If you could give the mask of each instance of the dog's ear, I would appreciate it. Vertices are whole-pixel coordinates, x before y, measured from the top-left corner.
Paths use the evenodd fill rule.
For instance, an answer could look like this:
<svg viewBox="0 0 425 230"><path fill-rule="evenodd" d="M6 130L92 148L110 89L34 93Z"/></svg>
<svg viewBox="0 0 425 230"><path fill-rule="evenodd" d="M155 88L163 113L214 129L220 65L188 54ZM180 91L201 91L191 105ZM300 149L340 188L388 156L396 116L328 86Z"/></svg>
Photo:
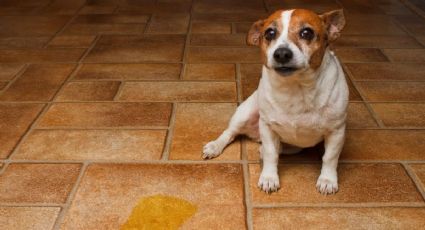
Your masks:
<svg viewBox="0 0 425 230"><path fill-rule="evenodd" d="M263 20L258 20L252 25L247 35L247 39L246 40L248 45L258 46L260 42L261 32L264 22Z"/></svg>
<svg viewBox="0 0 425 230"><path fill-rule="evenodd" d="M344 14L342 9L338 9L340 10L336 10L325 13L319 16L322 18L322 19L325 25L328 35L328 39L329 41L333 41L337 39L340 35L340 33L344 27L345 25L345 19Z"/></svg>

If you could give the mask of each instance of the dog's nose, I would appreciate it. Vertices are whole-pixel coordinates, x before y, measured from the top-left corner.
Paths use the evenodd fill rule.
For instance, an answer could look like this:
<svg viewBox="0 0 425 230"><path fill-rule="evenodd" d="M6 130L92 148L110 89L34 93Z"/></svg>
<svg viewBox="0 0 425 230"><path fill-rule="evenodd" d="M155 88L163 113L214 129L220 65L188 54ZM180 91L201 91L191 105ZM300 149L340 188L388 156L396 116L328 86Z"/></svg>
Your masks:
<svg viewBox="0 0 425 230"><path fill-rule="evenodd" d="M280 48L276 49L273 55L274 59L279 63L284 64L288 62L292 59L293 55L292 51L290 49L286 48Z"/></svg>

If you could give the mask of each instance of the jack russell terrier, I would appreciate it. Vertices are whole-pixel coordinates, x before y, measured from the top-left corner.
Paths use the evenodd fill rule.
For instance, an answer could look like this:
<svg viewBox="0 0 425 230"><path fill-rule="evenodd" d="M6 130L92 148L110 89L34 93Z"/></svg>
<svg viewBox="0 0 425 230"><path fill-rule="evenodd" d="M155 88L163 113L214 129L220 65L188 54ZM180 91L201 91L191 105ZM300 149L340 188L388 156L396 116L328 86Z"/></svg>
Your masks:
<svg viewBox="0 0 425 230"><path fill-rule="evenodd" d="M342 68L338 60L329 49L329 44L337 39L345 24L345 18L342 10L336 10L320 15L308 10L298 9L277 11L266 19L255 22L249 31L247 37L247 44L261 47L263 64L262 71L262 76L257 90L245 101L239 106L229 122L229 126L217 139L206 144L203 149L203 159L209 159L219 156L227 145L239 134L244 134L256 140L261 141L260 154L263 162L263 166L258 185L262 190L268 193L276 191L280 188L278 172L278 161L282 148L282 142L292 147L287 152L299 151L303 148L310 147L324 141L325 149L321 172L316 185L317 190L323 194L335 194L338 190L337 167L338 159L344 143L346 117L349 91Z"/></svg>

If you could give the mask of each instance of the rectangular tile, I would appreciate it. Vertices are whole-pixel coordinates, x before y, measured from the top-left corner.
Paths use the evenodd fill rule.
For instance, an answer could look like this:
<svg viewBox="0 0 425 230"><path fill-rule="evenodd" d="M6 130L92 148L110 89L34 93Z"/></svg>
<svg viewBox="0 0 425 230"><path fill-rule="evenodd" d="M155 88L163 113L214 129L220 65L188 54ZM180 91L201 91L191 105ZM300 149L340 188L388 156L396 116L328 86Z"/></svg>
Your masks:
<svg viewBox="0 0 425 230"><path fill-rule="evenodd" d="M5 101L48 101L52 99L63 83L75 68L75 65L69 64L44 64L42 65L30 65L22 75L17 80L13 82L5 92L0 95L0 100Z"/></svg>
<svg viewBox="0 0 425 230"><path fill-rule="evenodd" d="M358 82L357 84L360 90L366 98L367 100L374 101L425 101L425 91L424 93L425 86L425 82Z"/></svg>
<svg viewBox="0 0 425 230"><path fill-rule="evenodd" d="M344 35L337 40L335 46L346 47L369 48L422 48L423 46L419 43L411 36L399 36L377 35Z"/></svg>
<svg viewBox="0 0 425 230"><path fill-rule="evenodd" d="M251 13L247 12L249 13L193 13L192 16L192 21L197 22L254 22L259 19L262 18L267 18L268 15L265 13Z"/></svg>
<svg viewBox="0 0 425 230"><path fill-rule="evenodd" d="M331 208L325 207L309 208L307 207L301 208L289 208L253 209L253 223L255 229L310 229L313 225L315 229L326 229L331 226L338 229L366 229L383 230L395 228L400 229L416 229L420 226L425 225L425 219L421 217L425 215L425 208L393 207L363 208Z"/></svg>
<svg viewBox="0 0 425 230"><path fill-rule="evenodd" d="M4 172L0 176L0 202L9 203L65 203L67 198L77 179L81 168L81 164L34 164L27 163L23 164L10 164Z"/></svg>
<svg viewBox="0 0 425 230"><path fill-rule="evenodd" d="M122 101L167 101L190 102L203 102L207 101L214 102L233 102L237 100L236 83L232 82L186 82L126 82L123 87L118 99Z"/></svg>
<svg viewBox="0 0 425 230"><path fill-rule="evenodd" d="M110 127L129 127L133 128L151 126L168 126L171 110L171 104L167 103L56 103L51 106L47 112L42 118L39 124L39 127L52 127L50 128L67 127L93 128Z"/></svg>
<svg viewBox="0 0 425 230"><path fill-rule="evenodd" d="M261 56L260 51L257 47L250 48L252 47L234 47L230 48L218 47L190 47L188 50L188 57L187 61L190 63L211 62L222 62L227 63L231 62L254 63L261 63Z"/></svg>
<svg viewBox="0 0 425 230"><path fill-rule="evenodd" d="M70 82L65 85L58 94L56 98L57 101L112 101L114 98L119 88L121 83L116 81L99 81L97 82Z"/></svg>
<svg viewBox="0 0 425 230"><path fill-rule="evenodd" d="M352 74L353 80L401 80L409 80L413 81L418 80L424 80L425 70L425 65L416 64L386 63L349 63L345 64Z"/></svg>
<svg viewBox="0 0 425 230"><path fill-rule="evenodd" d="M405 27L406 27L409 32L415 36L424 36L425 34L424 30L425 28L425 24L424 26L425 21L423 18L416 14L409 14L411 15L406 15L396 16L395 19L399 22Z"/></svg>
<svg viewBox="0 0 425 230"><path fill-rule="evenodd" d="M179 79L181 68L181 64L156 64L83 64L73 79L84 80L175 80Z"/></svg>
<svg viewBox="0 0 425 230"><path fill-rule="evenodd" d="M195 226L206 226L213 229L245 229L245 210L244 203L242 167L237 164L202 164L198 165L170 164L95 164L89 166L82 180L73 202L64 219L60 229L80 228L85 229L119 229L128 219L133 209L141 199L151 197L156 195L171 196L171 198L179 198L196 206L196 212L181 225L182 229L189 229Z"/></svg>
<svg viewBox="0 0 425 230"><path fill-rule="evenodd" d="M258 13L260 14L266 12L263 1L257 1L253 0L249 1L238 0L228 1L219 1L205 0L201 0L193 3L193 12L196 13L218 13L216 14L225 13L229 14L236 13L242 13L247 14L251 13L253 14Z"/></svg>
<svg viewBox="0 0 425 230"><path fill-rule="evenodd" d="M5 89L9 82L0 82L0 90L1 92L4 88Z"/></svg>
<svg viewBox="0 0 425 230"><path fill-rule="evenodd" d="M148 14L179 14L190 13L191 9L191 2L183 1L178 2L174 1L159 1L155 3L152 1L143 1L138 4L134 1L130 3L132 4L118 6L119 7L116 12L119 13L125 13L132 14L136 13L141 14L139 13Z"/></svg>
<svg viewBox="0 0 425 230"><path fill-rule="evenodd" d="M191 36L190 45L195 46L246 46L246 35L242 34L195 34Z"/></svg>
<svg viewBox="0 0 425 230"><path fill-rule="evenodd" d="M421 128L425 127L425 104L421 103L402 103L398 104L394 103L372 103L371 105L373 109L378 116L383 122L385 126L392 127L405 127L403 128L412 127L417 127Z"/></svg>
<svg viewBox="0 0 425 230"><path fill-rule="evenodd" d="M184 80L206 80L227 81L235 81L236 77L236 72L234 64L216 64L210 63L212 64L187 64L185 67L185 73L183 77Z"/></svg>
<svg viewBox="0 0 425 230"><path fill-rule="evenodd" d="M340 158L344 160L425 160L425 156L423 153L423 149L425 149L425 131L421 130L348 130L346 136L344 147Z"/></svg>
<svg viewBox="0 0 425 230"><path fill-rule="evenodd" d="M5 81L12 80L19 71L23 69L24 65L23 64L11 63L7 63L5 64L0 64L0 80L1 80Z"/></svg>
<svg viewBox="0 0 425 230"><path fill-rule="evenodd" d="M77 13L82 14L112 14L117 8L117 6L115 5L86 5Z"/></svg>
<svg viewBox="0 0 425 230"><path fill-rule="evenodd" d="M350 78L349 78L347 73L345 73L347 83L349 90L349 101L362 101L362 99L358 91L354 85L353 84Z"/></svg>
<svg viewBox="0 0 425 230"><path fill-rule="evenodd" d="M0 36L35 36L52 35L59 31L72 16L57 16L49 15L51 16L43 15L35 16L23 15L15 16L0 16L0 27L2 28L0 32Z"/></svg>
<svg viewBox="0 0 425 230"><path fill-rule="evenodd" d="M50 47L89 47L92 43L94 41L95 37L94 35L59 35L61 36L57 36L50 41L48 45Z"/></svg>
<svg viewBox="0 0 425 230"><path fill-rule="evenodd" d="M14 154L13 159L50 160L114 160L123 161L146 160L157 160L161 158L166 132L165 130L34 130L22 144L16 154Z"/></svg>
<svg viewBox="0 0 425 230"><path fill-rule="evenodd" d="M191 33L196 34L230 34L231 32L231 24L229 23L209 23L195 22L193 23L192 24Z"/></svg>
<svg viewBox="0 0 425 230"><path fill-rule="evenodd" d="M206 144L210 141L215 140L224 130L227 126L230 119L236 109L236 105L232 103L185 103L183 104L178 104L177 106L174 131L170 154L170 159L177 160L185 159L196 160L202 160L201 156L203 147ZM217 158L219 160L240 159L240 145L238 141L236 141L225 149L222 155Z"/></svg>
<svg viewBox="0 0 425 230"><path fill-rule="evenodd" d="M423 199L410 178L401 165L397 164L339 164L338 170L339 184L339 191L334 195L324 196L315 190L316 181L320 173L321 164L287 164L279 165L279 172L281 189L277 192L271 194L267 194L257 188L257 184L260 172L260 164L251 164L249 167L251 192L254 205L261 204L310 203L371 203L406 202L423 202Z"/></svg>
<svg viewBox="0 0 425 230"><path fill-rule="evenodd" d="M156 34L183 34L187 33L189 24L190 15L186 14L156 14L152 16L147 32L147 33Z"/></svg>
<svg viewBox="0 0 425 230"><path fill-rule="evenodd" d="M77 62L82 56L86 49L78 49L80 48L70 49L53 48L51 49L16 49L0 50L0 62L36 63L57 62Z"/></svg>
<svg viewBox="0 0 425 230"><path fill-rule="evenodd" d="M0 141L1 145L0 150L0 159L4 159L8 157L8 156L25 133L37 116L41 111L44 105L40 104L13 104L7 103L9 104L0 104Z"/></svg>
<svg viewBox="0 0 425 230"><path fill-rule="evenodd" d="M409 166L413 171L416 176L419 180L420 186L423 188L421 189L425 189L425 164L421 163L422 164L409 164Z"/></svg>
<svg viewBox="0 0 425 230"><path fill-rule="evenodd" d="M390 60L394 62L398 62L403 63L407 62L420 63L424 63L425 61L425 49L384 49L383 51Z"/></svg>
<svg viewBox="0 0 425 230"><path fill-rule="evenodd" d="M382 14L365 14L347 14L346 19L347 23L343 31L344 34L363 35L407 35L397 24L393 22L389 16Z"/></svg>
<svg viewBox="0 0 425 230"><path fill-rule="evenodd" d="M54 225L56 219L61 209L60 207L0 207L0 223L2 224L2 228L7 229L31 229L35 230L52 229Z"/></svg>
<svg viewBox="0 0 425 230"><path fill-rule="evenodd" d="M346 124L347 129L354 128L366 128L377 127L377 125L374 119L367 108L363 103L349 103L348 109L347 112L347 117Z"/></svg>
<svg viewBox="0 0 425 230"><path fill-rule="evenodd" d="M258 87L259 82L261 77L262 65L260 64L241 64L240 67L240 71L242 88L242 92L243 98L244 100L248 98Z"/></svg>
<svg viewBox="0 0 425 230"><path fill-rule="evenodd" d="M342 62L348 63L353 62L387 62L388 60L386 56L378 49L372 48L358 48L342 47L338 47L334 49L336 54Z"/></svg>
<svg viewBox="0 0 425 230"><path fill-rule="evenodd" d="M39 36L35 37L1 37L0 40L0 49L6 49L25 48L43 48L43 46L51 39L47 36Z"/></svg>

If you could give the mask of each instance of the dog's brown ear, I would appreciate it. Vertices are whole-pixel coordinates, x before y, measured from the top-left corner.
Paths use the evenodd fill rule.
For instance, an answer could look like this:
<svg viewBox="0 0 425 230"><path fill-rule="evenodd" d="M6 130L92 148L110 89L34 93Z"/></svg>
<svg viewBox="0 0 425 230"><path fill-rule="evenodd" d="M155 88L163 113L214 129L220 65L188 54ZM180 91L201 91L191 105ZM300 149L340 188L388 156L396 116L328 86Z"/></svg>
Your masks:
<svg viewBox="0 0 425 230"><path fill-rule="evenodd" d="M341 32L345 25L345 19L344 14L342 9L338 9L340 10L336 10L325 13L321 15L320 16L324 22L327 30L328 35L328 39L329 41L333 41L337 39L340 35Z"/></svg>
<svg viewBox="0 0 425 230"><path fill-rule="evenodd" d="M261 28L263 27L264 21L262 20L258 20L252 25L247 35L247 39L246 40L248 45L258 46L260 42L261 32Z"/></svg>

